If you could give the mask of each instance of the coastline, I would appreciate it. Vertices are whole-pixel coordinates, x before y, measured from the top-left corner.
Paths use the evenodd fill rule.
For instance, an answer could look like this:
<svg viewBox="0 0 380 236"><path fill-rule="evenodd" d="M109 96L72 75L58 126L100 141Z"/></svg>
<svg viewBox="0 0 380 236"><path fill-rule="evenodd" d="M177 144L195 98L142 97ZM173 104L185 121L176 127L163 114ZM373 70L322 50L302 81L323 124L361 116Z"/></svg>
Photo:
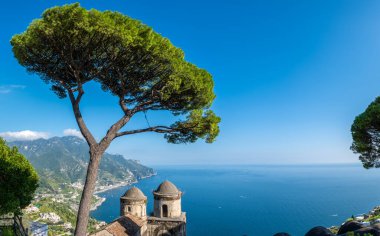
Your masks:
<svg viewBox="0 0 380 236"><path fill-rule="evenodd" d="M128 181L120 182L116 184L107 186L101 186L97 187L102 189L96 189L94 192L94 194L96 194L104 192L121 187L127 186L130 185L137 183L138 183L139 180L141 180L152 177L156 175L157 175L157 173L153 173L153 174L141 177L140 179L133 181Z"/></svg>
<svg viewBox="0 0 380 236"><path fill-rule="evenodd" d="M114 189L121 187L127 186L138 182L136 179L135 181L131 181L119 182L119 183L107 186L100 186L98 187L102 189L99 189L95 190L94 193L95 195L101 193Z"/></svg>
<svg viewBox="0 0 380 236"><path fill-rule="evenodd" d="M106 199L107 198L101 197L99 197L99 196L95 194L94 196L99 200L92 206L91 205L90 211L94 211L95 210L100 206L103 204Z"/></svg>
<svg viewBox="0 0 380 236"><path fill-rule="evenodd" d="M94 194L97 199L98 197L98 201L91 207L90 211L94 211L95 210L103 204L107 199L98 195L100 193L106 192L110 190L116 189L118 188L127 186L138 183L141 180L145 179L150 178L157 175L157 172L154 173L146 176L141 177L139 180L129 181L120 182L116 184L107 186L100 186L97 188L102 188L94 191Z"/></svg>

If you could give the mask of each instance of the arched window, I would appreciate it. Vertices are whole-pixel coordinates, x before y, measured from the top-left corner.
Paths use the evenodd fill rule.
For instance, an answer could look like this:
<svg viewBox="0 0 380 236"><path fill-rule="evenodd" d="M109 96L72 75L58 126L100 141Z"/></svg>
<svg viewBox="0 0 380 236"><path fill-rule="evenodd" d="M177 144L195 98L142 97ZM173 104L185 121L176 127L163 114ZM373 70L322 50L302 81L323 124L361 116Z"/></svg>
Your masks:
<svg viewBox="0 0 380 236"><path fill-rule="evenodd" d="M166 205L162 205L162 211L163 217L168 217L168 206Z"/></svg>

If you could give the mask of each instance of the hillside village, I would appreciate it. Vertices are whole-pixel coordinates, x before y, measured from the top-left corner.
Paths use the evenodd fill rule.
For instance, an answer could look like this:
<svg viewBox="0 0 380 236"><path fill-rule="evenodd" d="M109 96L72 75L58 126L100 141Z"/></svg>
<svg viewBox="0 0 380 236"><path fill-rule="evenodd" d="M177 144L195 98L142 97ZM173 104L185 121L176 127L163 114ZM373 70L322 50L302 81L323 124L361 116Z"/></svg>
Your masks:
<svg viewBox="0 0 380 236"><path fill-rule="evenodd" d="M24 209L24 217L25 227L30 228L32 222L39 222L48 225L48 229L49 235L72 235L73 231L73 227L75 224L77 210L80 197L80 189L69 185L70 186L58 190L58 194L52 193L37 194L31 205ZM90 231L98 229L106 223L104 222L100 222L94 219L90 219L89 228ZM94 195L92 209L94 209L102 203L106 199Z"/></svg>

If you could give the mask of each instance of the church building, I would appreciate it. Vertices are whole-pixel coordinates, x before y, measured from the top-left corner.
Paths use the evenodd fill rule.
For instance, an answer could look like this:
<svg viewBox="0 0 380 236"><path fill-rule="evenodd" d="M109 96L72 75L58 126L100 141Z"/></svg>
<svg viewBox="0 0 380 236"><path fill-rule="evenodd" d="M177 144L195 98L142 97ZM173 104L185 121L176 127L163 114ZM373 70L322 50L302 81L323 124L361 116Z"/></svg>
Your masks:
<svg viewBox="0 0 380 236"><path fill-rule="evenodd" d="M152 215L147 215L147 198L140 189L133 187L126 191L124 195L120 197L120 217L115 220L96 233L92 234L92 236L186 236L186 213L181 210L181 202L182 192L178 190L176 186L169 181L163 181L153 193L154 199L154 207Z"/></svg>

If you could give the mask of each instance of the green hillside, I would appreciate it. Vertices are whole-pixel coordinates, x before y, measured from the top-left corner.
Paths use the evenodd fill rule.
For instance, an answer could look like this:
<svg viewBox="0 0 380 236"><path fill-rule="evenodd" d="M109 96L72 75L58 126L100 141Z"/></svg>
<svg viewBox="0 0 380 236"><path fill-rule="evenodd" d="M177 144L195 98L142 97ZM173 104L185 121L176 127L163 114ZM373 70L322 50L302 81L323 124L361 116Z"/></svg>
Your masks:
<svg viewBox="0 0 380 236"><path fill-rule="evenodd" d="M24 154L36 169L40 177L40 188L44 193L47 190L55 191L63 185L72 184L78 182L83 183L89 158L89 149L86 142L80 138L72 136L67 136L63 137L55 137L48 139L41 139L30 141L15 141L7 143L11 146L16 146L22 154ZM98 185L106 186L122 182L132 182L146 176L154 174L153 169L139 164L138 161L125 159L122 155L114 155L106 153L102 158L99 170Z"/></svg>

